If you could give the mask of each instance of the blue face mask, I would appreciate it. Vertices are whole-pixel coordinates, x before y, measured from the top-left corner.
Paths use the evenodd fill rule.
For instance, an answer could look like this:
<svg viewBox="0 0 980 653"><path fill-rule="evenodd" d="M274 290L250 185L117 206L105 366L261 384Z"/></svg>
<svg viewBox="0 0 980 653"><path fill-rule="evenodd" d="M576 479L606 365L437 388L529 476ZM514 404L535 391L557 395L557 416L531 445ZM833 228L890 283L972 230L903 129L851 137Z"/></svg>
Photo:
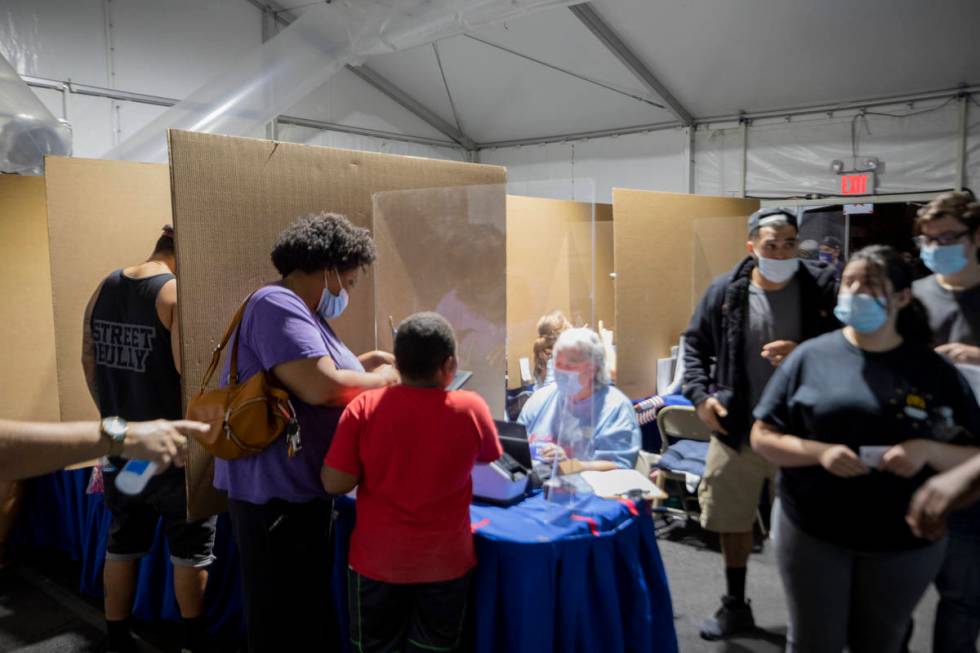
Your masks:
<svg viewBox="0 0 980 653"><path fill-rule="evenodd" d="M573 397L581 392L583 389L579 376L579 372L575 371L571 371L555 368L554 373L555 381L559 394L568 397Z"/></svg>
<svg viewBox="0 0 980 653"><path fill-rule="evenodd" d="M967 264L966 247L963 243L943 246L934 244L921 248L920 254L922 262L933 272L944 276L959 273Z"/></svg>
<svg viewBox="0 0 980 653"><path fill-rule="evenodd" d="M349 304L349 296L340 279L338 271L337 274L338 282L342 286L338 295L332 294L325 282L325 286L319 303L317 309L317 314L325 320L335 319L342 314Z"/></svg>
<svg viewBox="0 0 980 653"><path fill-rule="evenodd" d="M818 256L820 261L825 263L832 264L834 263L834 254L827 252L819 252Z"/></svg>
<svg viewBox="0 0 980 653"><path fill-rule="evenodd" d="M860 333L865 334L873 333L879 330L886 324L888 315L886 309L879 300L871 295L865 294L852 295L848 294L840 294L834 313L840 322L853 328Z"/></svg>

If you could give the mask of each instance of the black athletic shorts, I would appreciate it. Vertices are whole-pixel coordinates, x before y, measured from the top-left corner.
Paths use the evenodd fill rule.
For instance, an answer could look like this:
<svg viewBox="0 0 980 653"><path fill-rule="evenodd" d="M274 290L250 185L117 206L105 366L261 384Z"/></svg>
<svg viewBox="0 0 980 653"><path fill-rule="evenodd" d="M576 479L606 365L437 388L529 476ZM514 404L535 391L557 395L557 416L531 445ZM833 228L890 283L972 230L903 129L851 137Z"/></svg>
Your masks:
<svg viewBox="0 0 980 653"><path fill-rule="evenodd" d="M158 521L162 517L172 562L175 566L206 567L212 563L217 516L200 521L188 522L186 518L186 498L184 469L172 468L151 479L142 493L132 496L119 492L114 483L120 467L113 465L104 469L105 504L112 515L106 555L106 560L128 560L139 559L150 551L153 543Z"/></svg>
<svg viewBox="0 0 980 653"><path fill-rule="evenodd" d="M362 653L378 653L396 651L405 653L426 652L453 652L459 650L463 634L470 581L470 575L444 582L413 584L395 584L372 580L349 568L348 583L348 601L352 650Z"/></svg>

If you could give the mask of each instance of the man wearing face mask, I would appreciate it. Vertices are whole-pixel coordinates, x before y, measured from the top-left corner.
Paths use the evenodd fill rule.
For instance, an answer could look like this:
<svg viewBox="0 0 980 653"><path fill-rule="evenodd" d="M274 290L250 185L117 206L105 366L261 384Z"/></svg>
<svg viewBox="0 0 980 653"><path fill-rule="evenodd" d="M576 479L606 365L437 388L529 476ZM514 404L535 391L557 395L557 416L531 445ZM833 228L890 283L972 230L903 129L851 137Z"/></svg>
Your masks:
<svg viewBox="0 0 980 653"><path fill-rule="evenodd" d="M241 322L238 367L242 383L261 370L270 371L288 389L300 428L295 437L281 438L256 455L231 461L215 459L214 485L228 493L228 508L240 557L248 649L252 653L267 651L330 650L339 635L329 615L334 614L329 597L331 570L329 534L332 504L320 481L320 469L345 404L364 390L396 384L399 379L390 354L375 351L358 357L343 344L329 323L344 311L362 270L375 261L375 247L368 231L335 214L323 213L301 218L280 234L270 257L283 279L259 289L250 298ZM221 381L226 384L230 362L226 359Z"/></svg>
<svg viewBox="0 0 980 653"><path fill-rule="evenodd" d="M730 272L715 279L702 298L685 333L683 394L697 407L698 415L713 431L699 495L702 527L719 534L725 566L727 591L716 614L702 625L701 638L715 640L755 629L754 617L745 592L747 564L753 545L753 526L763 488L774 479L776 468L753 452L748 443L753 409L773 372L800 342L837 328L833 312L836 301L835 271L824 263L799 260L797 216L789 209L771 208L758 211L748 218L748 256Z"/></svg>
<svg viewBox="0 0 980 653"><path fill-rule="evenodd" d="M951 192L940 195L920 210L916 222L917 240L922 261L934 274L913 283L913 294L926 306L933 335L933 347L955 364L980 365L980 261L977 254L980 241L980 204L970 192ZM935 583L940 595L934 629L933 650L939 653L975 651L980 629L980 506L976 505L951 516L949 523L950 537L944 566Z"/></svg>
<svg viewBox="0 0 980 653"><path fill-rule="evenodd" d="M844 266L842 258L843 247L841 242L837 237L831 236L826 236L822 240L818 250L818 259L832 267L835 271L837 281L839 282Z"/></svg>

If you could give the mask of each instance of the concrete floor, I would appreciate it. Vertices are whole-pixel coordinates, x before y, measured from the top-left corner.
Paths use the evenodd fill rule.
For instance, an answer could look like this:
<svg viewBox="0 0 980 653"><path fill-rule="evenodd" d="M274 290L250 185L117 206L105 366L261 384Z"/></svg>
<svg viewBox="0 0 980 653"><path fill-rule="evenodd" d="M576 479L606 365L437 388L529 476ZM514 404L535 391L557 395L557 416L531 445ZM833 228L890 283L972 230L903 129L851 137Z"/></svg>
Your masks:
<svg viewBox="0 0 980 653"><path fill-rule="evenodd" d="M760 630L756 635L739 637L725 642L707 642L700 639L698 632L700 622L715 611L724 588L721 554L705 545L703 534L696 529L679 530L670 533L659 542L670 585L675 613L675 622L681 652L776 653L784 648L787 616L783 592L770 545L751 559L747 589ZM48 565L20 564L0 573L0 651L16 651L22 653L98 652L104 633L99 603L77 595L77 580L66 573L52 573ZM915 612L916 629L911 646L912 653L928 653L936 600L935 591L930 589ZM172 650L173 644L166 634L144 631L144 651Z"/></svg>
<svg viewBox="0 0 980 653"><path fill-rule="evenodd" d="M783 590L771 546L764 546L762 553L752 556L747 579L747 595L752 602L754 615L761 632L757 635L739 637L723 642L709 642L702 640L698 634L700 623L717 609L725 585L721 554L708 548L701 548L696 537L689 537L684 543L661 538L659 544L671 590L675 615L675 624L681 652L740 653L776 653L784 650L787 619L787 612ZM915 630L910 647L911 653L928 653L931 649L931 637L937 595L931 587L915 611Z"/></svg>

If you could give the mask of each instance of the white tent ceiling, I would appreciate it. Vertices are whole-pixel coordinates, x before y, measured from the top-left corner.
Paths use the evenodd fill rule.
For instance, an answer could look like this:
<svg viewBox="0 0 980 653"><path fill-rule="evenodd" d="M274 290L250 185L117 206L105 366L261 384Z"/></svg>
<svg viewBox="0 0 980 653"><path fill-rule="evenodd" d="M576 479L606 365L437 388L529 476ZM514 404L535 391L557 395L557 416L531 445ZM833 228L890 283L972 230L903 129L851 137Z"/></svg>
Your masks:
<svg viewBox="0 0 980 653"><path fill-rule="evenodd" d="M595 7L695 116L701 117L750 111L928 91L980 81L980 4L974 0L861 0L752 0L638 1L599 0Z"/></svg>
<svg viewBox="0 0 980 653"><path fill-rule="evenodd" d="M980 83L980 3L975 0L861 0L593 0L588 7L696 121L755 112L887 97L901 97ZM366 65L478 145L617 129L679 121L667 102L639 78L570 9L554 9L473 34L444 40L435 45L369 59Z"/></svg>

